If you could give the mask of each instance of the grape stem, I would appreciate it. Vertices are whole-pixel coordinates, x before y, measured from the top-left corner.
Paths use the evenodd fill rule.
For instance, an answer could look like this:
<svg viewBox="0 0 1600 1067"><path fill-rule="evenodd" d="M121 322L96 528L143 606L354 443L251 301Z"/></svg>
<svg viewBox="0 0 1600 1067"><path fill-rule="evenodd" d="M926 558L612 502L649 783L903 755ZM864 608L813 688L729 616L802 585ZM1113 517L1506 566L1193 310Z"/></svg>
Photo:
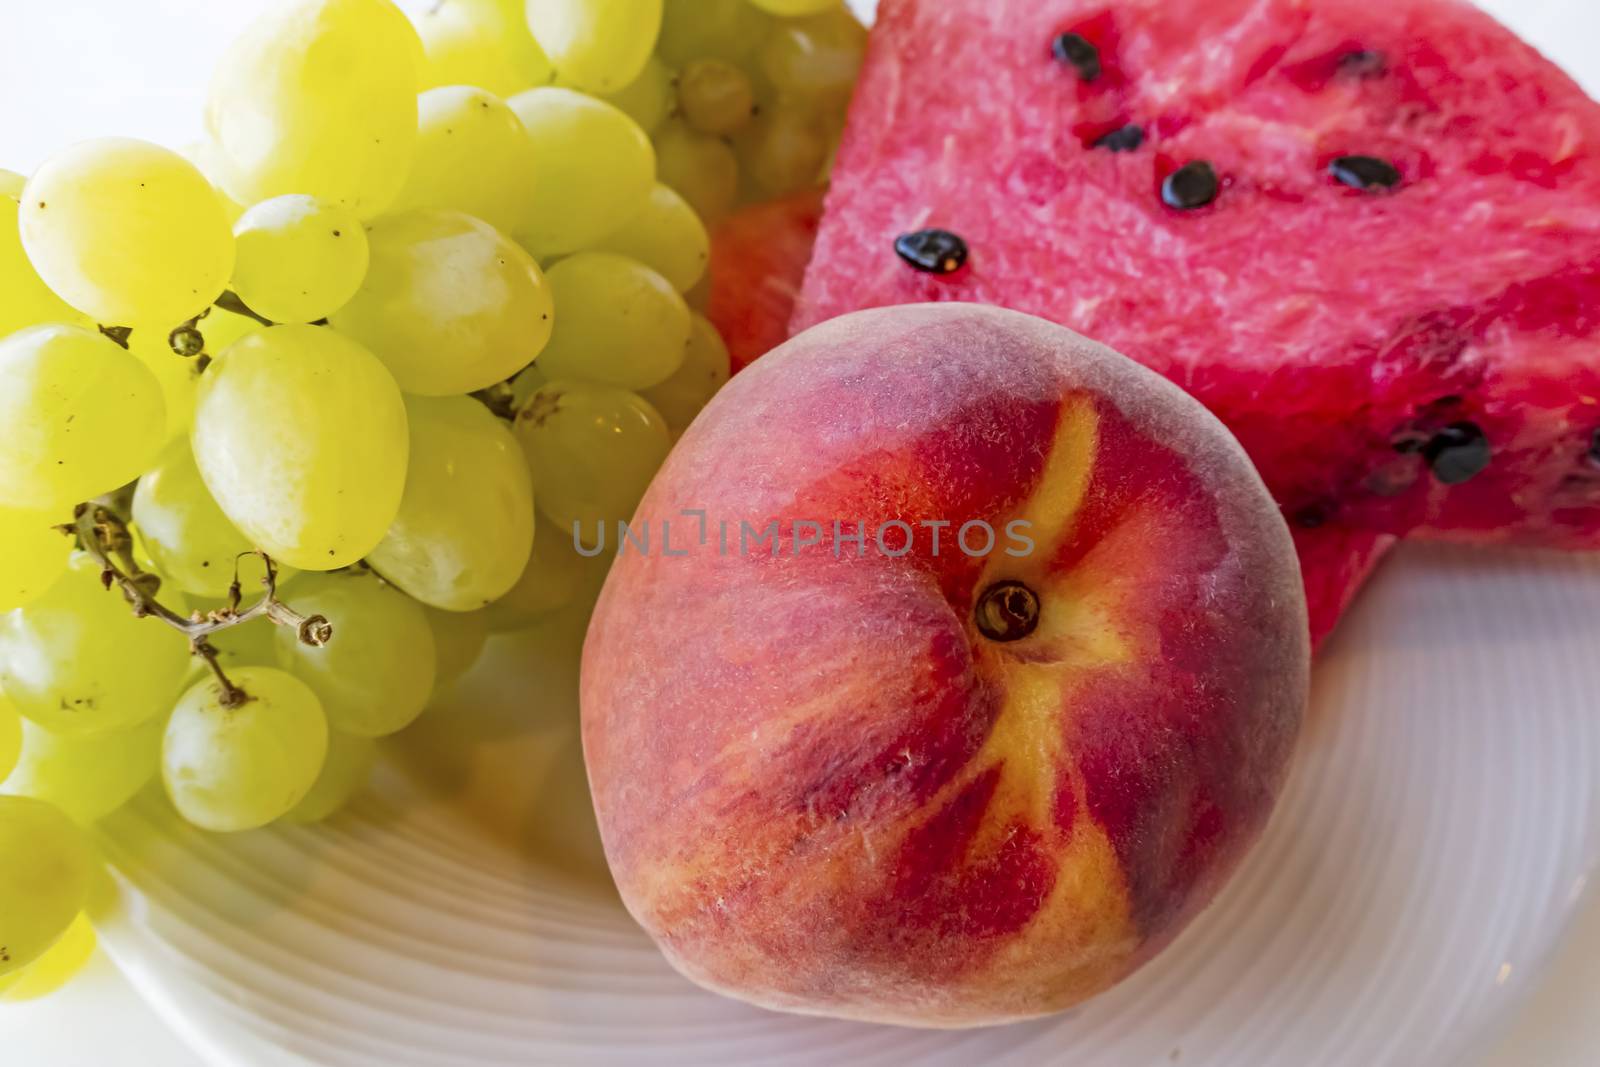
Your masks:
<svg viewBox="0 0 1600 1067"><path fill-rule="evenodd" d="M222 293L215 301L215 306L229 312L249 318L264 326L274 326L274 322L249 308L237 294L230 290Z"/></svg>
<svg viewBox="0 0 1600 1067"><path fill-rule="evenodd" d="M157 601L160 577L142 570L134 556L134 543L126 523L108 503L92 502L76 506L73 523L64 529L75 534L82 548L102 567L101 580L106 589L118 587L137 617L153 617L188 637L191 652L204 661L222 687L221 705L236 708L251 698L228 678L220 664L217 650L208 639L211 635L262 618L294 630L300 643L321 648L331 640L334 631L327 619L319 615L304 616L277 598L277 567L269 556L259 551L241 554L258 556L265 566L264 596L245 608L237 562L224 607L204 613L196 612L185 618Z"/></svg>

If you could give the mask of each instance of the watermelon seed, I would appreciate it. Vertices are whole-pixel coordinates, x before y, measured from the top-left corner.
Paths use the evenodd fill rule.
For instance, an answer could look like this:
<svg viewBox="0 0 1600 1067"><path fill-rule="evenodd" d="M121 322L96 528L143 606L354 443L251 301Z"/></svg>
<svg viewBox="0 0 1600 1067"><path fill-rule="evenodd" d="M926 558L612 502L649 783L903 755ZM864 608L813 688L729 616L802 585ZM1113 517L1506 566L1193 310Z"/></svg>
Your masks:
<svg viewBox="0 0 1600 1067"><path fill-rule="evenodd" d="M1142 147L1145 135L1141 126L1130 124L1105 134L1094 141L1092 147L1106 149L1113 152L1130 152Z"/></svg>
<svg viewBox="0 0 1600 1067"><path fill-rule="evenodd" d="M941 229L926 229L899 236L895 242L895 251L909 265L922 272L936 274L950 274L959 270L966 262L969 254L966 242L957 235Z"/></svg>
<svg viewBox="0 0 1600 1067"><path fill-rule="evenodd" d="M1212 166L1204 161L1193 161L1170 174L1164 181L1161 188L1162 202L1175 209L1190 210L1208 205L1216 199L1220 188L1218 178Z"/></svg>
<svg viewBox="0 0 1600 1067"><path fill-rule="evenodd" d="M1329 172L1336 180L1351 188L1366 190L1377 187L1392 188L1401 182L1401 174L1391 163L1372 157L1351 155L1336 158L1329 164Z"/></svg>
<svg viewBox="0 0 1600 1067"><path fill-rule="evenodd" d="M1371 50L1357 50L1348 53L1341 57L1338 64L1341 71L1359 78L1375 77L1386 73L1387 67L1386 58L1382 52Z"/></svg>
<svg viewBox="0 0 1600 1067"><path fill-rule="evenodd" d="M1434 476L1440 482L1447 485L1459 484L1469 480L1486 469L1492 457L1488 439L1480 427L1471 422L1460 422L1449 425L1434 435L1422 448L1422 454Z"/></svg>
<svg viewBox="0 0 1600 1067"><path fill-rule="evenodd" d="M1102 70L1099 52L1089 41L1079 34L1069 32L1058 35L1052 43L1052 52L1055 59L1076 69L1081 81L1092 82L1100 77Z"/></svg>

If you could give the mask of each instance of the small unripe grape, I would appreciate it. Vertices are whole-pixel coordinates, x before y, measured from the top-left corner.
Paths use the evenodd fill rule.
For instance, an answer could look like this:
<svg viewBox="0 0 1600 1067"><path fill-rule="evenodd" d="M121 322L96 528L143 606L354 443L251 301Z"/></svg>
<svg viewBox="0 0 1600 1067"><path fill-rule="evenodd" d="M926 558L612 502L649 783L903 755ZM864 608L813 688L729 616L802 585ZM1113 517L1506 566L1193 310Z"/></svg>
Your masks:
<svg viewBox="0 0 1600 1067"><path fill-rule="evenodd" d="M755 108L755 94L749 76L737 66L718 59L700 59L690 63L679 74L677 92L679 109L690 126L700 132L715 135L728 135L736 132L749 123Z"/></svg>
<svg viewBox="0 0 1600 1067"><path fill-rule="evenodd" d="M232 284L237 294L251 310L277 323L310 323L327 317L347 303L359 288L367 272L369 257L368 238L358 219L346 209L324 204L309 196L291 194L258 203L243 214L234 227L238 253Z"/></svg>
<svg viewBox="0 0 1600 1067"><path fill-rule="evenodd" d="M735 152L724 140L696 132L680 121L669 121L658 131L655 140L660 181L678 192L697 212L707 226L713 226L731 212L738 198L740 179L740 164Z"/></svg>

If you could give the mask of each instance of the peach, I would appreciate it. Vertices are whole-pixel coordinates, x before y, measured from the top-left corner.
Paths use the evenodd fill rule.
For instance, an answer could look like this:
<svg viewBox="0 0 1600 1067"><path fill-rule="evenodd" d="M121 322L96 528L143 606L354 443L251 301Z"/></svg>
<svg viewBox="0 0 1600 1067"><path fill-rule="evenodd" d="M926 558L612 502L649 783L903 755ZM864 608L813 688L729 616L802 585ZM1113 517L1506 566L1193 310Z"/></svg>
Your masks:
<svg viewBox="0 0 1600 1067"><path fill-rule="evenodd" d="M585 753L606 853L625 904L678 970L705 987L770 1008L911 1025L957 1027L1017 1020L1063 1009L1117 982L1159 951L1212 897L1259 833L1279 792L1308 694L1306 606L1290 534L1254 469L1224 426L1169 382L1066 329L1010 311L947 303L844 316L795 338L736 378L692 426L644 498L593 618L585 650L581 688Z"/></svg>

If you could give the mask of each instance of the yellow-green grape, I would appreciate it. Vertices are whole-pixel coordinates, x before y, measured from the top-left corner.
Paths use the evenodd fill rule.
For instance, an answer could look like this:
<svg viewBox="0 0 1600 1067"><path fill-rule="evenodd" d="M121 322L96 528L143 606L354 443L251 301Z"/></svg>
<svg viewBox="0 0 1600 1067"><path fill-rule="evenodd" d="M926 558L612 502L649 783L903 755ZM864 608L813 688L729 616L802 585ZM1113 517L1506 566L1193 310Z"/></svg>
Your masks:
<svg viewBox="0 0 1600 1067"><path fill-rule="evenodd" d="M0 889L0 978L15 973L42 956L62 936L87 901L93 861L83 832L62 811L43 801L22 797L0 796Z"/></svg>
<svg viewBox="0 0 1600 1067"><path fill-rule="evenodd" d="M488 617L485 611L449 612L429 608L426 613L435 639L437 684L441 688L458 680L474 666L482 654L489 634Z"/></svg>
<svg viewBox="0 0 1600 1067"><path fill-rule="evenodd" d="M539 512L571 536L576 523L586 544L598 543L598 528L629 518L671 448L670 432L660 414L638 395L612 386L559 380L542 387L518 413L515 430L531 464Z"/></svg>
<svg viewBox="0 0 1600 1067"><path fill-rule="evenodd" d="M18 1003L38 999L57 991L80 972L92 956L97 944L95 932L86 914L80 913L56 942L38 958L20 970L0 978L0 1003Z"/></svg>
<svg viewBox="0 0 1600 1067"><path fill-rule="evenodd" d="M312 789L322 769L328 747L329 727L315 693L304 683L281 670L249 666L230 675L231 682L249 696L243 704L228 707L221 684L211 676L194 685L180 698L167 723L162 744L162 773L166 791L180 814L193 825L216 832L236 832L262 827L291 811Z"/></svg>
<svg viewBox="0 0 1600 1067"><path fill-rule="evenodd" d="M168 447L154 468L140 478L133 498L132 517L158 573L179 589L196 596L218 598L225 596L234 577L236 562L254 547L227 518L203 482L188 441L181 440Z"/></svg>
<svg viewBox="0 0 1600 1067"><path fill-rule="evenodd" d="M696 132L679 120L672 120L662 126L655 139L660 181L680 193L710 227L731 212L738 198L740 179L740 164L734 151L723 139Z"/></svg>
<svg viewBox="0 0 1600 1067"><path fill-rule="evenodd" d="M9 191L0 191L0 337L27 326L53 322L80 323L83 317L52 291L39 277L23 248L19 228L19 187Z"/></svg>
<svg viewBox="0 0 1600 1067"><path fill-rule="evenodd" d="M87 826L119 809L154 777L160 762L161 741L165 728L165 718L161 714L135 727L87 736L57 734L29 720L24 721L20 762L0 786L0 793L32 797L55 804L71 818Z"/></svg>
<svg viewBox="0 0 1600 1067"><path fill-rule="evenodd" d="M549 82L554 74L549 62L528 28L524 13L524 0L438 0L416 16L415 23L425 54L421 82L422 89L454 85L474 85L503 97Z"/></svg>
<svg viewBox="0 0 1600 1067"><path fill-rule="evenodd" d="M750 57L773 25L773 19L746 0L665 0L658 52L667 63L679 68L700 58L715 58L737 62Z"/></svg>
<svg viewBox="0 0 1600 1067"><path fill-rule="evenodd" d="M647 135L652 134L666 117L672 107L672 72L653 55L646 63L639 76L621 90L605 95L605 99L631 117Z"/></svg>
<svg viewBox="0 0 1600 1067"><path fill-rule="evenodd" d="M408 447L405 407L395 381L380 361L361 345L329 329L306 325L279 325L250 333L220 354L201 379L191 443L202 478L225 515L253 545L286 564L304 570L332 570L353 564L378 544L398 510L405 479Z"/></svg>
<svg viewBox="0 0 1600 1067"><path fill-rule="evenodd" d="M11 170L0 168L0 196L8 197L14 200L20 197L21 192L26 182L25 176Z"/></svg>
<svg viewBox="0 0 1600 1067"><path fill-rule="evenodd" d="M188 663L188 649L182 636L155 620L137 617L118 589L105 590L100 581L100 568L86 554L75 555L66 573L40 598L0 619L0 686L21 714L58 733L83 734L134 727L168 708L181 683ZM180 615L188 609L183 597L163 590L162 603Z"/></svg>
<svg viewBox="0 0 1600 1067"><path fill-rule="evenodd" d="M221 180L230 197L245 205L286 194L305 194L369 219L387 208L402 189L415 147L418 73L421 45L407 18L388 0L300 0L268 9L221 57L210 87L206 115L207 129L221 156Z"/></svg>
<svg viewBox="0 0 1600 1067"><path fill-rule="evenodd" d="M411 440L411 460L401 508L383 540L366 559L388 581L422 603L452 612L480 609L505 593L516 581L526 563L533 535L533 494L526 462L511 431L480 402L467 397L410 397L407 402Z"/></svg>
<svg viewBox="0 0 1600 1067"><path fill-rule="evenodd" d="M537 165L534 144L518 117L502 99L485 90L463 85L431 89L420 95L418 155L395 209L451 208L475 217L508 234L516 231L525 220Z"/></svg>
<svg viewBox="0 0 1600 1067"><path fill-rule="evenodd" d="M162 328L135 327L129 337L129 350L151 373L159 385L166 412L164 440L187 436L192 423L195 400L202 369L202 363L196 358L185 358L174 351L169 341L170 331Z"/></svg>
<svg viewBox="0 0 1600 1067"><path fill-rule="evenodd" d="M731 371L729 351L717 329L702 315L695 313L692 317L692 330L683 365L676 374L661 384L645 391L642 395L664 418L675 437L682 433L715 394L729 379Z"/></svg>
<svg viewBox="0 0 1600 1067"><path fill-rule="evenodd" d="M370 574L304 576L296 583L292 604L301 614L323 616L333 625L334 638L321 649L305 645L285 627L276 636L279 664L306 682L319 697L332 728L362 737L379 737L397 732L413 722L426 705L436 682L436 650L424 609L415 601Z"/></svg>
<svg viewBox="0 0 1600 1067"><path fill-rule="evenodd" d="M588 92L601 93L615 92L636 78L655 48L662 21L662 0L527 0L527 16L530 29L563 80Z"/></svg>
<svg viewBox="0 0 1600 1067"><path fill-rule="evenodd" d="M594 250L617 253L639 261L664 277L681 293L692 289L706 273L710 258L710 239L704 223L691 205L671 187L657 183L643 207L616 230L595 245Z"/></svg>
<svg viewBox="0 0 1600 1067"><path fill-rule="evenodd" d="M309 323L326 317L344 305L358 290L368 270L369 251L366 233L352 212L300 194L289 194L261 202L244 213L234 227L238 256L233 278L233 289L251 310L277 323Z"/></svg>
<svg viewBox="0 0 1600 1067"><path fill-rule="evenodd" d="M508 101L532 139L539 159L529 197L527 221L514 235L534 256L542 258L574 252L598 239L639 208L655 181L655 155L649 138L634 120L614 105L570 89L549 86L518 94Z"/></svg>
<svg viewBox="0 0 1600 1067"><path fill-rule="evenodd" d="M23 247L40 278L67 303L105 325L162 322L172 326L202 312L225 287L234 262L234 243L226 215L204 175L182 156L155 145L131 139L111 138L79 143L52 156L30 179L23 192L19 221Z"/></svg>
<svg viewBox="0 0 1600 1067"><path fill-rule="evenodd" d="M826 106L840 107L849 100L865 56L868 32L848 10L833 4L836 10L811 17L780 22L762 45L758 59L761 72L780 93L810 98Z"/></svg>
<svg viewBox="0 0 1600 1067"><path fill-rule="evenodd" d="M231 227L245 211L245 206L233 200L222 186L221 177L223 165L220 150L210 138L203 137L179 148L179 154L193 164L208 179Z"/></svg>
<svg viewBox="0 0 1600 1067"><path fill-rule="evenodd" d="M772 15L785 18L812 15L840 7L842 0L750 0L754 5Z"/></svg>
<svg viewBox="0 0 1600 1067"><path fill-rule="evenodd" d="M580 555L574 545L572 528L558 526L542 518L538 522L530 559L516 585L483 613L487 626L498 634L529 627L548 615L567 607L578 600L586 578L596 565L594 560Z"/></svg>
<svg viewBox="0 0 1600 1067"><path fill-rule="evenodd" d="M163 444L166 416L160 385L144 365L109 339L77 326L47 325L26 328L0 340L0 505L36 510L64 508L132 482L149 464Z"/></svg>
<svg viewBox="0 0 1600 1067"><path fill-rule="evenodd" d="M3 782L15 767L21 750L23 735L22 719L8 699L0 691L0 782Z"/></svg>
<svg viewBox="0 0 1600 1067"><path fill-rule="evenodd" d="M70 511L51 512L13 509L0 505L0 615L29 603L43 595L65 571L73 543L56 527L71 519Z"/></svg>
<svg viewBox="0 0 1600 1067"><path fill-rule="evenodd" d="M374 740L330 730L326 758L320 774L312 788L298 804L280 819L285 823L299 825L321 822L343 808L368 782L377 757L377 745Z"/></svg>
<svg viewBox="0 0 1600 1067"><path fill-rule="evenodd" d="M737 132L749 123L755 111L755 92L750 78L742 68L715 58L695 60L683 68L678 77L677 90L678 109L690 126L701 133L716 135L729 135Z"/></svg>
<svg viewBox="0 0 1600 1067"><path fill-rule="evenodd" d="M443 397L473 391L504 381L541 354L552 329L552 295L535 260L488 224L456 211L425 210L386 217L369 228L373 262L359 293L329 320L336 330L363 343L383 361L405 392Z"/></svg>
<svg viewBox="0 0 1600 1067"><path fill-rule="evenodd" d="M809 109L784 103L766 109L738 138L737 145L742 168L762 197L771 198L783 196L817 184L821 181L829 149L828 133L820 115Z"/></svg>
<svg viewBox="0 0 1600 1067"><path fill-rule="evenodd" d="M666 278L635 260L608 252L584 252L565 258L553 266L548 275L557 310L556 328L539 361L543 372L552 379L571 379L615 385L627 389L643 389L666 380L681 366L690 331L689 310L681 296Z"/></svg>

